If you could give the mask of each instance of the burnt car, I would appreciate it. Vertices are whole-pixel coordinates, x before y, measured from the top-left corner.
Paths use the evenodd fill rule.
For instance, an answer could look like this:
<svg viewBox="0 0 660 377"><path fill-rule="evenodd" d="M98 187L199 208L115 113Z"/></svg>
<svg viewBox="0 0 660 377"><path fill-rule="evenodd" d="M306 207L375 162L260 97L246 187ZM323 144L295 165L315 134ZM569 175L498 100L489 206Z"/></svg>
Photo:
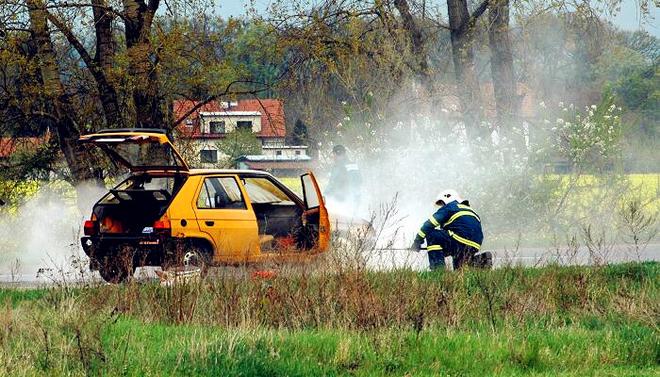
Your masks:
<svg viewBox="0 0 660 377"><path fill-rule="evenodd" d="M80 137L80 142L100 149L116 163L126 167L131 171L129 177L110 190L94 205L90 219L84 222L84 236L81 240L84 251L90 257L90 269L99 271L105 281L116 283L126 280L138 266L196 266L200 268L215 265L239 264L269 261L294 261L323 253L329 248L330 224L322 196L314 175L310 172L300 176L304 197L297 195L270 173L252 170L190 169L163 131L153 129L143 130L126 129L121 130L106 130Z"/></svg>

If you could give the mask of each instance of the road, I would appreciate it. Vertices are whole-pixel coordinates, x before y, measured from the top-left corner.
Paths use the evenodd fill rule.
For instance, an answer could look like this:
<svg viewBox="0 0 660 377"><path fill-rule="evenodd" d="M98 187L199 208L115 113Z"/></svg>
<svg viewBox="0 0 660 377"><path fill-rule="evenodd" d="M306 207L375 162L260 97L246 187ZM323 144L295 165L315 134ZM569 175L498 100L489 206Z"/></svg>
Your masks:
<svg viewBox="0 0 660 377"><path fill-rule="evenodd" d="M496 268L508 265L518 265L534 267L538 267L552 263L557 263L563 265L583 265L626 262L631 261L660 261L660 243L655 243L647 245L639 254L626 245L611 245L598 251L591 251L583 246L572 251L565 248L560 250L554 250L546 248L521 248L517 250L508 250L504 249L492 250L494 257L494 264ZM79 259L78 268L54 266L52 262L44 262L40 267L37 263L26 267L19 264L0 265L0 287L23 287L50 286L65 283L73 283L82 281L91 282L100 281L98 274L87 271L85 261ZM373 269L387 269L399 267L408 267L418 270L428 269L427 257L425 252L416 253L403 250L381 250L377 252L372 252L366 260L366 264ZM154 268L141 268L135 273L138 278L148 280L156 277ZM234 267L223 267L228 270Z"/></svg>

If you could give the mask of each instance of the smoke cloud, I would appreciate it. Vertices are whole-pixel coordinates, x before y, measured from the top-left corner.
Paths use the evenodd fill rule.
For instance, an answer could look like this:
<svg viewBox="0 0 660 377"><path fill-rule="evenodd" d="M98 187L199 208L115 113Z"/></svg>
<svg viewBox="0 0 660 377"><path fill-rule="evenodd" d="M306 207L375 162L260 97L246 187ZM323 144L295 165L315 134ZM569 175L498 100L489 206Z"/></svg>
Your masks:
<svg viewBox="0 0 660 377"><path fill-rule="evenodd" d="M80 199L76 201L73 188L64 191L45 185L34 196L18 207L14 213L4 213L0 219L0 281L43 282L73 274L79 274L78 266L86 266L87 260L80 246L80 238L82 234L82 222L91 212L92 206L104 191L100 188L90 185L81 185L75 190ZM82 214L78 206L85 209Z"/></svg>

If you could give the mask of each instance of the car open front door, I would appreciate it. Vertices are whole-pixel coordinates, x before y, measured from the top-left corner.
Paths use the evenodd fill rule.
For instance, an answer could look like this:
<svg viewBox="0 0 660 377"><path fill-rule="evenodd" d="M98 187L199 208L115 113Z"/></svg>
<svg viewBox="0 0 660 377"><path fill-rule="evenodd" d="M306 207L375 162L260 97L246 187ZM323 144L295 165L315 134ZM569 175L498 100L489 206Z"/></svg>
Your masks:
<svg viewBox="0 0 660 377"><path fill-rule="evenodd" d="M303 191L305 207L304 217L305 225L311 227L317 233L315 243L315 248L319 251L324 251L328 248L330 239L330 224L327 210L318 184L312 172L301 175L301 180Z"/></svg>

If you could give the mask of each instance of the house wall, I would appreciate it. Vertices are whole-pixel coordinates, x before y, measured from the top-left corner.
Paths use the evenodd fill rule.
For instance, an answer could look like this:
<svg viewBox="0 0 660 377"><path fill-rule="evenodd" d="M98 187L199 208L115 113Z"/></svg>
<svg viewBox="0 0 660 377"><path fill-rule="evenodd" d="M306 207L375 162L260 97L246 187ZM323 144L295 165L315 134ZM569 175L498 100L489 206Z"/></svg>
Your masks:
<svg viewBox="0 0 660 377"><path fill-rule="evenodd" d="M269 147L281 147L285 146L285 138L275 137L263 137L259 139L261 139L262 149L265 149Z"/></svg>
<svg viewBox="0 0 660 377"><path fill-rule="evenodd" d="M215 167L214 165L201 163L200 157L201 151L206 150L217 151L217 157L219 161L227 157L218 150L217 144L220 139L216 138L194 138L185 141L185 149L188 155L189 162L196 167L207 168ZM269 156L279 157L283 156L288 158L292 158L296 156L307 156L306 146L284 146L284 138L262 138L262 142L265 141L267 146L263 146L261 154Z"/></svg>
<svg viewBox="0 0 660 377"><path fill-rule="evenodd" d="M292 158L296 156L307 156L307 148L303 146L288 146L286 147L266 147L262 148L262 154L266 156L281 156L285 157Z"/></svg>
<svg viewBox="0 0 660 377"><path fill-rule="evenodd" d="M237 122L242 121L252 121L252 131L255 133L260 132L262 128L260 115L218 115L200 114L200 129L202 134L210 134L210 122L217 121L225 121L225 133L229 133L236 129Z"/></svg>

